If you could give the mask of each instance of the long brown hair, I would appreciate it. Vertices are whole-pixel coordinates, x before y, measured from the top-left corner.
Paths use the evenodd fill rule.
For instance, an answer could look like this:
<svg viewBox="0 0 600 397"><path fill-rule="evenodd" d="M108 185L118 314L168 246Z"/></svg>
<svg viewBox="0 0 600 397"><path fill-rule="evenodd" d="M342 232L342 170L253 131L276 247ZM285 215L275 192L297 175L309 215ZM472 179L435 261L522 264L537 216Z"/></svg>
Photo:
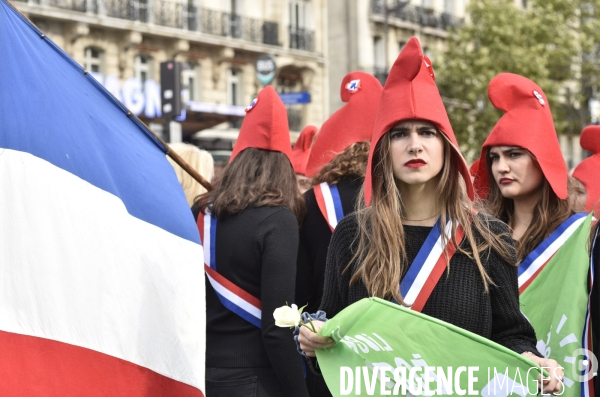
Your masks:
<svg viewBox="0 0 600 397"><path fill-rule="evenodd" d="M390 150L391 140L389 133L384 135L376 146L373 160L372 197L370 207L366 207L363 200L358 204L357 215L359 228L357 249L351 262L359 261L360 265L351 278L351 284L361 280L365 285L370 295L386 299L391 297L405 306L399 290L401 278L409 266L405 245L405 234L401 219L405 217L405 211L393 172ZM514 257L511 253L511 249L501 238L510 236L498 236L490 231L490 222L501 222L492 218L476 216L471 202L467 196L463 179L457 171L460 157L442 133L437 131L444 139L444 164L439 176L440 181L436 190L436 200L439 204L443 226L449 218L452 222L451 240L459 251L474 259L481 275L486 292L493 282L485 270L480 258L480 253L490 248L496 250L501 257L510 263L514 263ZM456 229L458 224L462 225L469 248L467 251L459 246L460 242L456 240ZM482 242L477 245L474 231L478 230L482 237ZM447 239L442 232L442 239ZM348 264L347 271L351 268Z"/></svg>
<svg viewBox="0 0 600 397"><path fill-rule="evenodd" d="M517 258L519 263L547 237L563 222L570 216L575 213L568 199L560 199L551 188L545 177L540 190L539 199L533 210L533 220L521 238L516 244L517 252ZM514 200L503 197L492 173L492 161L488 151L488 155L485 156L487 176L490 183L490 190L489 194L483 202L486 209L491 215L507 221L510 226L514 211ZM574 189L574 182L569 177L568 186L569 193ZM537 167L540 167L534 155L528 151Z"/></svg>
<svg viewBox="0 0 600 397"><path fill-rule="evenodd" d="M323 182L330 184L337 184L344 178L349 177L364 178L366 172L366 168L370 146L370 141L355 142L340 153L330 162L321 168L321 170L315 175L311 181L311 185L316 185Z"/></svg>
<svg viewBox="0 0 600 397"><path fill-rule="evenodd" d="M239 153L230 164L225 167L221 177L212 191L199 197L196 202L202 211L208 206L213 214L221 219L226 214L237 214L249 207L282 206L287 208L294 213L300 223L304 215L305 206L303 197L297 189L295 173L287 156L279 152L252 148L248 148Z"/></svg>

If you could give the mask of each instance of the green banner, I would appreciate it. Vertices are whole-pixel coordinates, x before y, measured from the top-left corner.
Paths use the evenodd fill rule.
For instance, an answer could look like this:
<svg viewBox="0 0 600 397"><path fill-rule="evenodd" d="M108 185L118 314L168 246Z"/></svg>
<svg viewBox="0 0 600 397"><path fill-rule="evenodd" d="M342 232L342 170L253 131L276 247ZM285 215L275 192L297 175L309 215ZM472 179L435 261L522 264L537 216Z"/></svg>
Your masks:
<svg viewBox="0 0 600 397"><path fill-rule="evenodd" d="M520 296L521 309L535 329L538 340L537 347L539 352L557 361L564 369L564 383L566 387L564 397L579 397L588 371L582 375L584 358L582 348L582 338L588 299L588 285L589 256L588 245L592 218L590 214L552 258L540 273Z"/></svg>
<svg viewBox="0 0 600 397"><path fill-rule="evenodd" d="M367 298L349 306L324 325L318 334L332 337L338 343L330 349L317 349L317 358L327 384L333 396L364 395L380 396L389 395L481 395L485 396L536 395L540 370L534 363L518 354L487 339L444 322L377 298Z"/></svg>

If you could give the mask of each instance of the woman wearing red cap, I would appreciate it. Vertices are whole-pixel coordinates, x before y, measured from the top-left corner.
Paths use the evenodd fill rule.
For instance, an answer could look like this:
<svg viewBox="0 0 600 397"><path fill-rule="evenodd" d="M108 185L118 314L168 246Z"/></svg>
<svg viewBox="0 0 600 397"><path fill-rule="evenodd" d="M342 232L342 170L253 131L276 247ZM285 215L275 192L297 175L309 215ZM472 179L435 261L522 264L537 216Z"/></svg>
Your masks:
<svg viewBox="0 0 600 397"><path fill-rule="evenodd" d="M364 178L369 150L369 143L374 125L377 108L382 89L380 82L373 76L363 72L351 72L343 78L340 90L341 98L346 104L329 118L323 125L316 138L306 165L306 174L315 186L304 194L306 205L306 213L301 227L298 266L298 279L296 291L296 302L303 305L308 304L306 311L315 312L319 307L322 295L324 274L327 251L332 234L338 222L347 214L354 210Z"/></svg>
<svg viewBox="0 0 600 397"><path fill-rule="evenodd" d="M230 160L214 190L201 197L194 208L205 256L207 321L206 344L206 383L207 397L266 396L308 396L304 380L301 360L290 359L295 351L294 343L289 338L289 331L276 326L272 314L277 307L294 299L298 237L298 222L304 210L304 202L297 189L295 176L290 160L291 148L286 109L273 88L268 85L249 106Z"/></svg>
<svg viewBox="0 0 600 397"><path fill-rule="evenodd" d="M569 179L566 165L562 155L547 98L541 88L531 80L515 74L503 73L491 80L488 89L488 96L495 107L505 112L484 142L474 183L478 193L491 214L503 220L509 225L512 237L516 242L519 275L518 279L519 293L526 304L524 310L528 316L541 314L548 318L547 325L542 325L543 321L535 321L540 347L549 344L551 339L542 337L554 330L557 334L568 317L570 324L579 324L577 344L566 345L561 342L560 347L566 346L567 351L556 351L558 346L551 348L559 355L568 355L578 348L587 347L587 334L586 325L588 290L584 290L588 275L589 259L585 248L574 249L580 229L586 227L586 213L576 213L568 196L573 187ZM551 260L563 247L567 245L569 262L564 264ZM561 283L564 279L581 281L567 287ZM573 375L564 383L571 389ZM552 299L543 298L549 291L554 293ZM573 285L581 286L581 290L575 291ZM585 230L583 234L586 238L590 232ZM590 386L582 382L583 389Z"/></svg>
<svg viewBox="0 0 600 397"><path fill-rule="evenodd" d="M582 195L578 197L580 206L587 212L594 211L595 217L600 218L600 177L598 173L600 172L600 126L593 125L584 128L580 137L580 144L582 148L590 152L591 156L583 160L573 171L573 178L579 181L582 186ZM591 310L594 353L596 357L600 357L600 286L597 281L600 276L600 244L597 238L600 227L600 222L597 222L596 226L592 232L593 243L591 247L591 253L592 265L596 282L591 294ZM596 377L595 382L595 393L597 396L600 392L600 377Z"/></svg>
<svg viewBox="0 0 600 397"><path fill-rule="evenodd" d="M600 170L600 126L594 126L585 127L580 137L580 144L583 149L590 152L591 156L583 160L573 171L573 177L579 181L583 186L583 193L580 199L586 212L594 211L597 218L600 213L600 175L597 174Z"/></svg>
<svg viewBox="0 0 600 397"><path fill-rule="evenodd" d="M492 340L553 370L558 366L556 361L542 358L535 354L536 340L532 327L520 311L515 262L507 226L499 221L484 215L474 213L472 207L473 189L468 167L460 152L435 82L430 60L423 56L419 41L413 37L407 44L393 66L383 91L375 125L364 188L366 207L345 218L337 227L331 241L325 280L325 289L321 308L330 318L347 306L365 297L374 296L389 299ZM314 348L331 347L331 339L317 335L302 326L298 340L306 355L314 357ZM404 277L415 269L426 269L424 264L428 257L437 254L433 261L443 267L426 271L428 283L419 283L419 278ZM554 377L544 385L545 392L557 391L558 380ZM431 249L430 240L441 246L440 250Z"/></svg>
<svg viewBox="0 0 600 397"><path fill-rule="evenodd" d="M291 152L291 159L294 170L295 171L299 189L302 194L311 188L310 182L310 178L306 176L306 168L313 141L317 131L317 127L308 124L301 132Z"/></svg>
<svg viewBox="0 0 600 397"><path fill-rule="evenodd" d="M383 88L378 80L372 75L362 72L351 72L343 78L340 89L341 100L347 103L332 115L323 125L313 145L306 167L306 173L314 186L304 194L306 205L306 213L300 231L296 293L296 302L302 305L307 304L306 311L315 313L320 306L323 290L327 251L332 234L338 222L346 215L354 211L364 179L369 151L369 142L371 137L380 96ZM326 397L329 393L323 379L308 372L307 377L309 392L312 396Z"/></svg>

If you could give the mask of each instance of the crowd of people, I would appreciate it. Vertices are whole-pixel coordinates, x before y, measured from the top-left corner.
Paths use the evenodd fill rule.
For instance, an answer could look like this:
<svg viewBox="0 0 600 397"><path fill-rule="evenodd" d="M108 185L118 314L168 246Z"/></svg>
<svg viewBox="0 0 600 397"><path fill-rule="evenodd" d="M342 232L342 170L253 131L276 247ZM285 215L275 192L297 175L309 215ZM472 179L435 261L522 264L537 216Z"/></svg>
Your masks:
<svg viewBox="0 0 600 397"><path fill-rule="evenodd" d="M230 160L214 189L196 198L193 207L205 253L207 304L206 396L326 396L330 394L319 372L314 351L334 346L333 340L300 326L294 339L290 330L276 326L272 312L287 302L305 305L309 314L321 310L329 320L346 307L368 296L386 299L485 337L549 369L551 376L542 385L544 393L560 393L562 373L554 357L546 357L536 349L536 332L519 307L519 267L530 259L547 238L568 221L600 208L600 127L588 126L581 135L581 146L592 153L570 176L558 142L549 103L541 87L525 77L508 73L499 74L489 84L488 95L493 106L504 112L484 143L478 161L469 167L461 151L436 84L433 66L414 37L406 45L392 67L384 87L372 75L352 71L341 80L340 95L345 104L320 127L306 126L292 151L285 107L272 87L266 86L249 106ZM445 245L445 268L424 301L412 302L403 282L408 271L426 256L425 241L437 232ZM600 251L594 223L590 231L589 259L599 261ZM563 265L590 268L590 260ZM317 331L326 319L312 321ZM599 313L592 312L593 320L598 321Z"/></svg>

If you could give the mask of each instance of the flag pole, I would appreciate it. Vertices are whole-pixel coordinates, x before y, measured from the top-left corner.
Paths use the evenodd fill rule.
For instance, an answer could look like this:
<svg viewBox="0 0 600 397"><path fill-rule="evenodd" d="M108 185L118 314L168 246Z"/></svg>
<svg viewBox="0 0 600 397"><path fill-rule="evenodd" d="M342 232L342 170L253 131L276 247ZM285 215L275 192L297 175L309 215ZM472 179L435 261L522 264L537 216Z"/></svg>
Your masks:
<svg viewBox="0 0 600 397"><path fill-rule="evenodd" d="M167 155L201 185L209 192L213 190L213 187L209 181L208 181L201 175L182 158L162 139L156 134L142 121L135 115L131 114L130 117L134 117L140 124L144 126L147 131L158 141L167 149Z"/></svg>

